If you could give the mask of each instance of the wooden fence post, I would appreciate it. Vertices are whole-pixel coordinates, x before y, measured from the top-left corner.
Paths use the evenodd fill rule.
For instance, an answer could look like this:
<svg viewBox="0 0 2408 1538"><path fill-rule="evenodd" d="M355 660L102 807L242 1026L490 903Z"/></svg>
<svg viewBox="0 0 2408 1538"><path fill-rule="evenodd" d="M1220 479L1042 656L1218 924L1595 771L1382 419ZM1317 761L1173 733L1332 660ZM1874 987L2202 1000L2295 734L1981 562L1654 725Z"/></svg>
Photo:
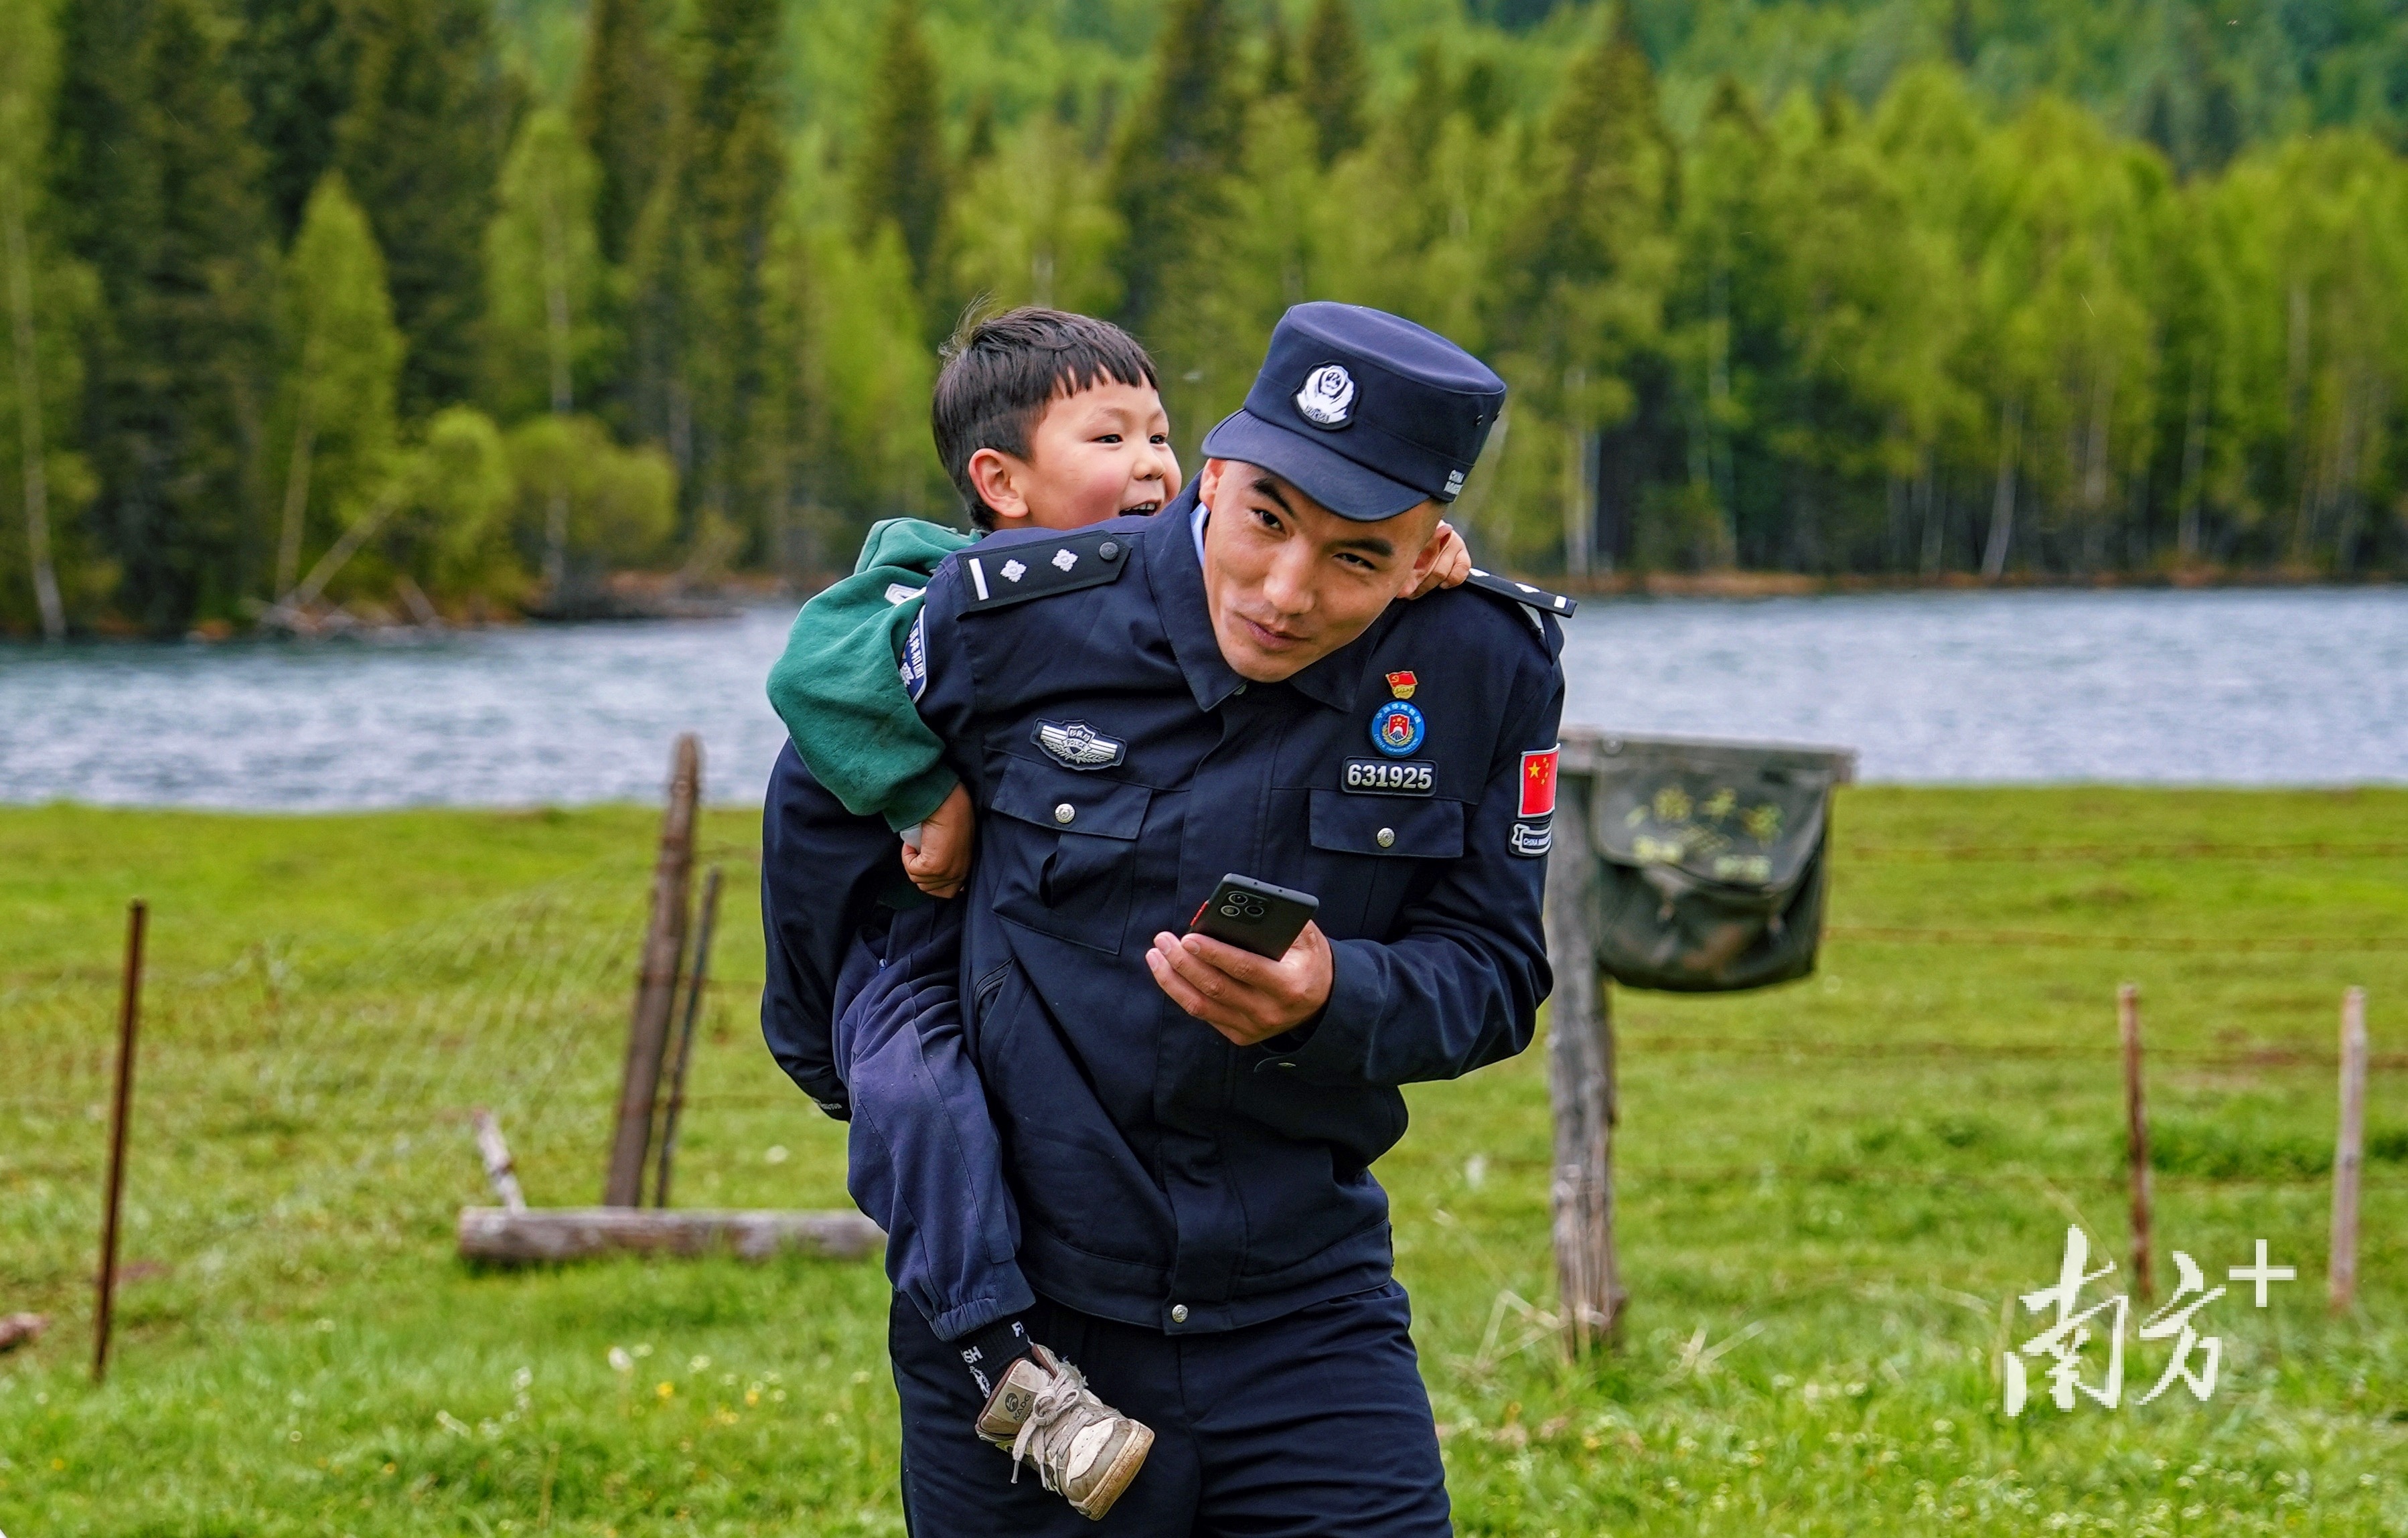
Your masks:
<svg viewBox="0 0 2408 1538"><path fill-rule="evenodd" d="M2137 985L2127 983L2118 987L2118 1018L2125 1082L2130 1188L2133 1283L2138 1296L2144 1301L2154 1299L2151 1232L2152 1227L2152 1193L2143 1064L2143 1053Z"/></svg>
<svg viewBox="0 0 2408 1538"><path fill-rule="evenodd" d="M709 982L710 957L721 889L722 870L715 863L707 870L678 1048L672 1067L670 1091L664 1115L652 1204L659 1209L668 1206L677 1138L684 1104L685 1086L695 1032Z"/></svg>
<svg viewBox="0 0 2408 1538"><path fill-rule="evenodd" d="M147 925L147 903L136 898L129 907L122 986L119 1037L101 1259L97 1286L93 1377L96 1385L105 1379L113 1323L113 1301L120 1241L120 1224Z"/></svg>
<svg viewBox="0 0 2408 1538"><path fill-rule="evenodd" d="M702 765L699 740L691 733L677 738L652 897L651 911L626 1055L603 1204L621 1207L639 1206L657 1089L684 947L695 829L695 809L701 794Z"/></svg>
<svg viewBox="0 0 2408 1538"><path fill-rule="evenodd" d="M2333 1206L2329 1272L2329 1302L2335 1315L2348 1312L2354 1303L2368 1049L2364 988L2352 986L2345 993L2341 1017L2339 1130L2333 1171Z"/></svg>
<svg viewBox="0 0 2408 1538"><path fill-rule="evenodd" d="M1602 984L1591 927L1595 881L1588 824L1592 782L1587 774L1567 765L1560 774L1546 884L1544 921L1555 986L1550 1004L1549 1075L1554 1123L1553 1234L1559 1277L1565 1347L1573 1358L1615 1344L1624 1303L1614 1243L1611 1144L1616 1117L1610 1001Z"/></svg>

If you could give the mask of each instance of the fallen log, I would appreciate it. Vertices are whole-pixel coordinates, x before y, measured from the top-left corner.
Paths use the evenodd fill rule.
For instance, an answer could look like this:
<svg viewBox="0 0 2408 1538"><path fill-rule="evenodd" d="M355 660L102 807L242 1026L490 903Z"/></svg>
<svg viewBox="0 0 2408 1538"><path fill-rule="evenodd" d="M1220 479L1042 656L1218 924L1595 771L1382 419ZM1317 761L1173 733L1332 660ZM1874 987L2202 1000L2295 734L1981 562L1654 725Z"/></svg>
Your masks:
<svg viewBox="0 0 2408 1538"><path fill-rule="evenodd" d="M460 1213L457 1247L463 1258L499 1264L546 1263L586 1258L612 1253L645 1253L688 1257L724 1252L756 1262L785 1251L847 1260L865 1257L882 1245L885 1237L877 1225L857 1213L838 1211L673 1210L610 1207L514 1210L495 1207L466 1207Z"/></svg>

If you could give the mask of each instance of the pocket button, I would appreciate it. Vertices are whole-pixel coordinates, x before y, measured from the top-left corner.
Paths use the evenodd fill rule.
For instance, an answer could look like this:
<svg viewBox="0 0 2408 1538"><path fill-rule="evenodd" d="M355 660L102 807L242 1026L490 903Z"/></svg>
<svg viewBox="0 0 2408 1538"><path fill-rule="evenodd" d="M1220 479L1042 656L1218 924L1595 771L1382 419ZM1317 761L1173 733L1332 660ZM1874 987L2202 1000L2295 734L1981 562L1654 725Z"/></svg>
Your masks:
<svg viewBox="0 0 2408 1538"><path fill-rule="evenodd" d="M1072 804L1066 801L1058 804L1054 811L1054 819L1059 824L1068 825L1075 819L1076 812Z"/></svg>
<svg viewBox="0 0 2408 1538"><path fill-rule="evenodd" d="M1393 846L1396 841L1395 829L1388 827L1383 827L1376 833L1376 842L1384 849Z"/></svg>

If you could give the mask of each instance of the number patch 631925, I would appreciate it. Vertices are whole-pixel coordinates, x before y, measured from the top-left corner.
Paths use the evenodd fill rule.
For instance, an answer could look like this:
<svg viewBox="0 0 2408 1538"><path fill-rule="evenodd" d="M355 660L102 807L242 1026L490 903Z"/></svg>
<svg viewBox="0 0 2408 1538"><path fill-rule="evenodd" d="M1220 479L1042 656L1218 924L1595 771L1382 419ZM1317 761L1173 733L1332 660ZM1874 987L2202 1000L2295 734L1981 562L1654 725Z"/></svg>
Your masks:
<svg viewBox="0 0 2408 1538"><path fill-rule="evenodd" d="M1434 793L1434 765L1428 761L1410 760L1353 759L1345 762L1342 784L1346 791L1366 794L1427 797Z"/></svg>

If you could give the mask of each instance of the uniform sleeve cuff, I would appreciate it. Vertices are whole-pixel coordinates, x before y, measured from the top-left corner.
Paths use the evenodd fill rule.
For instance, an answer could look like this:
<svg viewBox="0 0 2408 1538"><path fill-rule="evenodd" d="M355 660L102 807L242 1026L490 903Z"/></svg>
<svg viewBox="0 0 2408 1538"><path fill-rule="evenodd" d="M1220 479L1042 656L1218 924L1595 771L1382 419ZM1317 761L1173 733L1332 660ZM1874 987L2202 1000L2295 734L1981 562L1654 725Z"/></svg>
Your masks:
<svg viewBox="0 0 2408 1538"><path fill-rule="evenodd" d="M1381 971L1368 941L1348 941L1332 942L1332 985L1328 999L1316 1021L1299 1031L1306 1036L1301 1044L1280 1059L1293 1064L1297 1073L1311 1079L1362 1083L1376 1023L1383 1010Z"/></svg>
<svg viewBox="0 0 2408 1538"><path fill-rule="evenodd" d="M960 782L953 769L941 761L898 785L882 812L891 828L898 834L920 824L939 808Z"/></svg>

